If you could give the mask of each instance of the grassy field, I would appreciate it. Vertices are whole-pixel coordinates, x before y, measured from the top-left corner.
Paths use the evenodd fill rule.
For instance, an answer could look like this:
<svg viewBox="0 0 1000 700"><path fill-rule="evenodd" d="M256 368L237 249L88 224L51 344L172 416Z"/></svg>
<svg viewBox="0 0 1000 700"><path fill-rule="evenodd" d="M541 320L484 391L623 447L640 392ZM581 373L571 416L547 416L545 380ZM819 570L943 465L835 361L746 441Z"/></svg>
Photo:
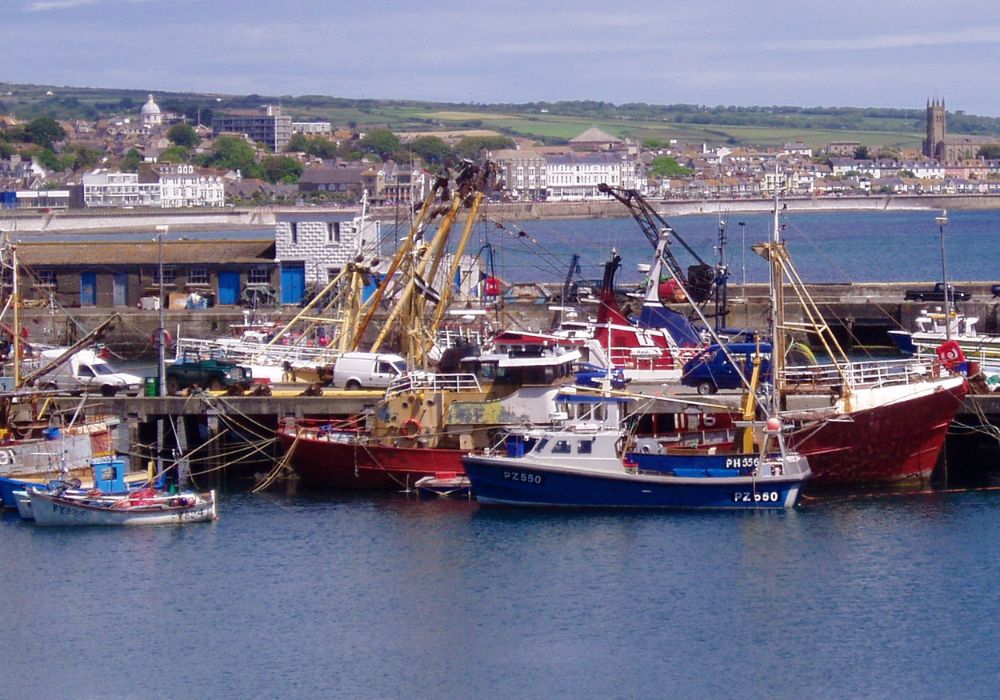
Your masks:
<svg viewBox="0 0 1000 700"><path fill-rule="evenodd" d="M23 119L45 116L66 119L135 114L151 92L162 108L183 111L189 118L201 113L279 103L295 120L328 120L337 125L351 125L364 130L382 126L396 131L426 132L477 129L491 130L510 136L520 136L561 143L594 126L621 138L671 140L693 143L744 145L777 145L798 140L816 148L833 141L857 141L868 146L890 146L898 148L919 148L921 141L919 110L902 111L870 110L833 110L817 113L791 108L757 108L750 118L768 122L768 126L745 126L726 123L689 123L697 115L688 112L684 121L634 117L636 113L613 107L596 111L594 116L580 116L564 112L583 112L587 106L571 103L558 114L544 112L537 106L492 108L482 105L464 105L395 100L357 100L316 95L298 96L242 96L10 84L0 83L0 114L14 114ZM703 109L697 119L706 120L720 114L720 121L746 120L747 108ZM645 115L667 114L666 108L651 108ZM998 120L971 117L986 123ZM788 126L773 126L786 121Z"/></svg>

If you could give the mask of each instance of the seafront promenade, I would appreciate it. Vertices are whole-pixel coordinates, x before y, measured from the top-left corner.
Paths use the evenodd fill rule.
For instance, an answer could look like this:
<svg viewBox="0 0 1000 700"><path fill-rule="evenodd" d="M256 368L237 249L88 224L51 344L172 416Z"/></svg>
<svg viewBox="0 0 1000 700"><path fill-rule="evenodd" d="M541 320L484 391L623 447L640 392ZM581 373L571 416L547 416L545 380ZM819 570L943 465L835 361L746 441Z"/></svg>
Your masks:
<svg viewBox="0 0 1000 700"><path fill-rule="evenodd" d="M275 205L250 208L201 209L107 210L6 211L0 219L0 230L31 233L54 232L74 233L140 230L166 225L176 230L272 228L279 215L308 212L352 216L360 212L357 207L327 206L303 207ZM792 212L849 211L875 211L1000 209L1000 196L948 195L920 196L890 195L874 195L866 197L794 197L782 199L782 206ZM624 217L628 214L617 201L610 198L606 200L551 202L494 202L489 205L491 215L507 220L565 219ZM737 199L686 200L670 199L650 201L664 217L729 212L765 213L773 210L773 199ZM369 215L384 221L393 221L406 216L406 207L372 207Z"/></svg>

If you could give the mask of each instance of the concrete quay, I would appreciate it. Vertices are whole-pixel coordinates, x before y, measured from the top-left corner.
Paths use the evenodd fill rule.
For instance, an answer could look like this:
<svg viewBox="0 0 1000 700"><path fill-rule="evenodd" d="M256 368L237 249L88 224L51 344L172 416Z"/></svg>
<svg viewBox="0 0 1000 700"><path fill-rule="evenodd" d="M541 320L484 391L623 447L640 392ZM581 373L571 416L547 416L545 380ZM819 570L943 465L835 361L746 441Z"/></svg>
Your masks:
<svg viewBox="0 0 1000 700"><path fill-rule="evenodd" d="M906 288L932 288L933 282L810 284L807 288L846 348L890 346L889 329L913 329L915 319L922 311L939 307L940 303L908 302L903 300ZM44 308L23 309L21 322L28 328L30 341L59 344L72 342L102 322L114 311L122 315L122 321L103 339L114 352L126 358L153 357L152 337L159 323L157 311L123 308L70 308L71 319ZM557 285L517 285L502 306L499 323L494 313L489 316L490 323L512 329L541 331L549 328L553 312L548 307L558 299ZM166 329L173 336L209 338L232 335L231 326L244 321L241 307L214 307L200 310L170 309L164 311ZM768 299L766 284L730 285L730 327L763 328L767 326ZM973 293L972 299L959 305L962 312L980 317L978 329L981 333L1000 333L1000 298L993 297L988 282L957 282L953 285ZM275 307L261 312L279 322L289 320L299 311L298 307ZM789 288L786 295L788 319L796 321L805 321ZM635 308L637 301L623 298L623 302ZM582 306L592 314L595 306ZM683 312L686 306L676 305L676 309Z"/></svg>

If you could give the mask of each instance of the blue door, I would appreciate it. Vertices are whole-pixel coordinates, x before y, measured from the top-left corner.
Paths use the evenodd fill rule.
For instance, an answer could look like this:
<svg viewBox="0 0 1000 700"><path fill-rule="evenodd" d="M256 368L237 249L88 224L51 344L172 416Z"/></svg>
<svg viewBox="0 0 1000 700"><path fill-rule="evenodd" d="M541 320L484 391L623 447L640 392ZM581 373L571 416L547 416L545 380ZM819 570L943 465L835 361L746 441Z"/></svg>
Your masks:
<svg viewBox="0 0 1000 700"><path fill-rule="evenodd" d="M302 302L305 292L305 273L304 262L283 262L281 269L281 283L280 300L282 304L298 305Z"/></svg>
<svg viewBox="0 0 1000 700"><path fill-rule="evenodd" d="M92 306L96 306L96 272L83 272L80 277L81 290L80 295L80 305L83 307Z"/></svg>
<svg viewBox="0 0 1000 700"><path fill-rule="evenodd" d="M114 306L128 306L128 273L115 273L113 277L113 297L112 302Z"/></svg>
<svg viewBox="0 0 1000 700"><path fill-rule="evenodd" d="M223 305L235 305L239 302L240 286L240 276L239 272L233 271L220 271L218 277L219 290L218 297L218 304Z"/></svg>

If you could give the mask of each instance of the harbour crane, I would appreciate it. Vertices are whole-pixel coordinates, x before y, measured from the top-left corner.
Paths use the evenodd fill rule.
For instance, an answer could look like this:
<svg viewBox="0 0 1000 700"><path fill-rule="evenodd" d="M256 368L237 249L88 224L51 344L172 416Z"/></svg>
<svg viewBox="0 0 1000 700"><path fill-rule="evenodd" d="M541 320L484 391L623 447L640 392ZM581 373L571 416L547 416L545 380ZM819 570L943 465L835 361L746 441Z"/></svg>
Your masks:
<svg viewBox="0 0 1000 700"><path fill-rule="evenodd" d="M706 262L648 202L637 190L622 188L600 183L597 191L613 197L626 206L652 246L657 250L663 264L676 282L685 288L691 300L699 304L706 302L714 296L716 304L716 326L723 326L728 312L725 288L728 277L728 267L722 262L714 267ZM677 241L698 263L689 267L685 275L679 262L670 250L673 241ZM720 248L725 244L725 229L720 223ZM660 245L661 239L666 236L666 245ZM652 280L651 284L657 284L659 280Z"/></svg>

